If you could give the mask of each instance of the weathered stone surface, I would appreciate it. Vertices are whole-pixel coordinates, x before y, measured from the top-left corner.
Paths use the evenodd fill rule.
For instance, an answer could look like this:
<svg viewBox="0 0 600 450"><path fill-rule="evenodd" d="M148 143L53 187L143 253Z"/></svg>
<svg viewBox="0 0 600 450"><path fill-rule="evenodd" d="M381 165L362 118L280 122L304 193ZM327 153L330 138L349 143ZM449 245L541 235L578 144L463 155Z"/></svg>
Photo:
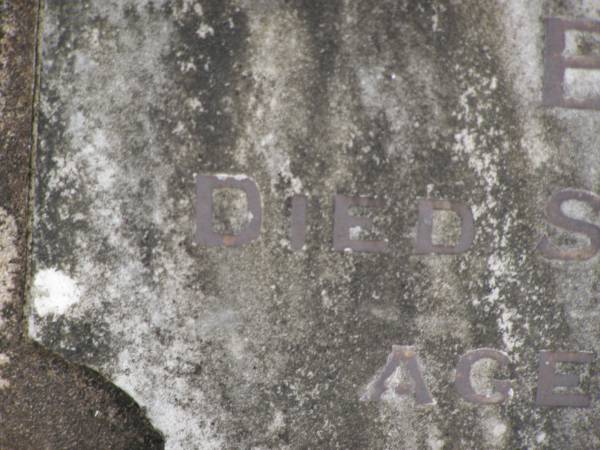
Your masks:
<svg viewBox="0 0 600 450"><path fill-rule="evenodd" d="M22 303L25 281L27 228L28 222L27 209L30 155L32 136L34 61L35 38L37 14L37 5L30 1L2 1L0 7L0 210L0 351L19 340L22 333Z"/></svg>
<svg viewBox="0 0 600 450"><path fill-rule="evenodd" d="M28 224L29 225L28 204L34 109L34 62L38 13L38 2L29 0L0 0L0 448L9 450L128 448L158 449L163 447L162 437L149 425L139 407L126 395L92 371L64 361L24 337L23 307L26 289Z"/></svg>
<svg viewBox="0 0 600 450"><path fill-rule="evenodd" d="M2 386L0 408L0 448L13 450L56 449L90 450L105 449L158 450L164 448L163 437L151 427L140 408L130 397L89 369L86 370L64 361L55 355L30 343L25 343L11 348L2 355Z"/></svg>
<svg viewBox="0 0 600 450"><path fill-rule="evenodd" d="M41 108L33 256L35 264L29 318L29 335L54 351L100 371L135 398L166 437L167 448L434 448L600 448L597 361L583 367L581 384L593 399L589 408L549 408L535 405L539 353L543 350L599 351L597 261L556 261L545 258L537 247L543 235L571 247L581 234L561 233L546 223L544 211L551 195L567 187L600 193L598 138L600 111L542 107L545 16L599 18L595 1L242 1L47 1L44 18ZM238 174L256 181L262 198L261 238L241 247L210 247L194 243L197 175ZM475 241L468 252L456 255L415 254L415 228L419 198L461 201L470 206L475 220ZM334 194L376 196L384 207L371 210L375 233L353 228L352 238L386 239L387 253L333 251ZM503 351L511 362L502 371L483 363L471 374L476 387L490 387L489 378L510 379L512 388L504 403L481 406L466 402L454 387L455 369L462 354L480 347ZM385 392L381 401L366 401L394 346L414 346L433 404L416 405L414 395ZM239 191L215 195L217 230L240 230L249 219ZM307 236L303 250L293 251L288 238L292 195L307 195ZM577 96L594 95L594 71L568 73L567 91ZM438 214L434 231L436 243L452 242L458 235L453 215ZM569 37L569 51L594 54L597 39ZM569 214L594 222L597 214L579 200L564 205Z"/></svg>

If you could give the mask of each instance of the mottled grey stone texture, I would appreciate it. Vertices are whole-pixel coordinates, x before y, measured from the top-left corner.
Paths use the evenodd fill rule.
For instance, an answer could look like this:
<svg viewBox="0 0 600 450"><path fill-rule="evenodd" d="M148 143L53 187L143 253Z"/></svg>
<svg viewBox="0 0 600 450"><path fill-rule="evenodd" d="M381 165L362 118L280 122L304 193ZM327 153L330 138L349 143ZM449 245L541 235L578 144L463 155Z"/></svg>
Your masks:
<svg viewBox="0 0 600 450"><path fill-rule="evenodd" d="M29 220L29 184L32 171L30 167L35 113L34 102L38 11L38 0L0 0L0 448L9 450L100 449L163 449L163 439L148 423L140 409L128 396L92 371L65 361L30 340L26 335L23 308L27 291Z"/></svg>
<svg viewBox="0 0 600 450"><path fill-rule="evenodd" d="M43 53L29 333L37 341L70 360L95 368L134 398L165 437L168 449L282 448L431 449L600 449L600 382L597 362L583 369L582 386L593 398L590 409L536 407L538 353L542 350L600 351L598 258L582 262L548 261L535 249L545 234L557 242L560 233L546 223L544 212L549 197L563 187L600 193L599 111L542 107L544 17L551 16L600 18L596 0L432 1L104 0L72 2L46 0L43 22ZM263 210L261 238L240 248L209 247L194 244L196 175L233 174L247 176L259 185ZM466 202L473 211L477 236L469 252L458 255L416 255L414 247L418 200L426 197ZM333 251L334 194L371 196L383 200L383 208L371 210L375 233L354 236L387 239L388 253ZM485 347L501 350L511 359L508 368L480 367L474 377L512 379L511 398L499 405L478 406L464 401L454 388L455 367L466 350ZM393 345L413 345L435 405L415 405L414 395L386 395L381 402L359 400L386 362ZM308 196L306 247L293 252L288 240L291 198L295 193ZM242 228L246 217L243 196L227 191L216 200L216 220L222 229ZM451 216L441 214L434 230L437 242L451 241L457 230ZM574 96L596 89L590 74L575 73L569 81ZM567 205L571 215L597 221L594 213L577 202ZM565 244L579 236L566 233Z"/></svg>

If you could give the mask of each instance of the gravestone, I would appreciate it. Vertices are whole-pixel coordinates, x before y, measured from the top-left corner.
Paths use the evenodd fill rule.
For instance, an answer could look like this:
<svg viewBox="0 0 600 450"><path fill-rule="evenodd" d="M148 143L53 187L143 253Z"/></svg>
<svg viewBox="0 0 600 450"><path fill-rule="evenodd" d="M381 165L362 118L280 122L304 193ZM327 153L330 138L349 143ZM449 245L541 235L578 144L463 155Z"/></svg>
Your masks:
<svg viewBox="0 0 600 450"><path fill-rule="evenodd" d="M596 355L600 349L600 287L599 282L600 214L600 11L596 1L426 1L126 0L46 1L42 21L42 63L33 235L31 292L28 313L30 336L67 359L94 368L138 401L170 449L273 448L437 449L600 448L600 382Z"/></svg>

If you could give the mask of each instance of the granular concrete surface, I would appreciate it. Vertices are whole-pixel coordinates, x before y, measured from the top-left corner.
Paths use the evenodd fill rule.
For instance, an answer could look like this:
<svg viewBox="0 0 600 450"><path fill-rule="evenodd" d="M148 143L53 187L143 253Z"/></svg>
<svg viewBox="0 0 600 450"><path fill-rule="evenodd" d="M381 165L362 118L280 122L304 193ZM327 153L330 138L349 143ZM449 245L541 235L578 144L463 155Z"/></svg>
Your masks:
<svg viewBox="0 0 600 450"><path fill-rule="evenodd" d="M2 1L0 84L0 449L366 449L387 450L600 449L600 222L600 88L600 4L595 0L104 0Z"/></svg>
<svg viewBox="0 0 600 450"><path fill-rule="evenodd" d="M32 143L35 65L35 48L38 6L37 1L19 0L0 0L0 306L0 450L115 449L164 449L163 437L150 425L143 412L131 398L93 371L71 363L24 337L23 312L27 266L28 204Z"/></svg>

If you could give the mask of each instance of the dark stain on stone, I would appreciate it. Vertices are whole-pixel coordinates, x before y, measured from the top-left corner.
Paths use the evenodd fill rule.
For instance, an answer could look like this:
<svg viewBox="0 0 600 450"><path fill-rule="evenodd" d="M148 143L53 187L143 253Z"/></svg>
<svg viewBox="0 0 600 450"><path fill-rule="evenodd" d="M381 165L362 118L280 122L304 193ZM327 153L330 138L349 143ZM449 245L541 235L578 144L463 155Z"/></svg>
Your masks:
<svg viewBox="0 0 600 450"><path fill-rule="evenodd" d="M312 42L312 58L318 62L316 71L318 76L313 80L309 89L311 98L318 104L328 99L327 92L330 79L335 76L340 44L339 27L339 21L342 17L343 5L342 0L299 0L291 3L305 23L307 34ZM328 103L324 102L325 108Z"/></svg>
<svg viewBox="0 0 600 450"><path fill-rule="evenodd" d="M107 324L100 323L97 319L85 318L74 321L61 316L51 315L43 320L44 325L40 340L47 347L58 351L67 359L79 364L95 366L97 367L116 357L108 341L109 337Z"/></svg>
<svg viewBox="0 0 600 450"><path fill-rule="evenodd" d="M189 99L179 98L173 105L175 115L187 125L192 133L201 139L204 151L198 155L201 169L205 172L231 170L236 166L232 153L238 134L235 111L230 111L227 101L234 97L234 87L240 76L238 68L244 59L247 32L247 19L244 13L235 7L231 1L213 0L202 1L203 14L202 22L211 27L212 31L207 29L203 37L199 36L199 23L193 14L182 19L182 23L178 27L178 38L166 59L166 63L171 66L170 70L182 92L195 93L202 106L201 110L188 113L181 113L181 104ZM179 63L192 62L197 69L186 73L181 73Z"/></svg>

